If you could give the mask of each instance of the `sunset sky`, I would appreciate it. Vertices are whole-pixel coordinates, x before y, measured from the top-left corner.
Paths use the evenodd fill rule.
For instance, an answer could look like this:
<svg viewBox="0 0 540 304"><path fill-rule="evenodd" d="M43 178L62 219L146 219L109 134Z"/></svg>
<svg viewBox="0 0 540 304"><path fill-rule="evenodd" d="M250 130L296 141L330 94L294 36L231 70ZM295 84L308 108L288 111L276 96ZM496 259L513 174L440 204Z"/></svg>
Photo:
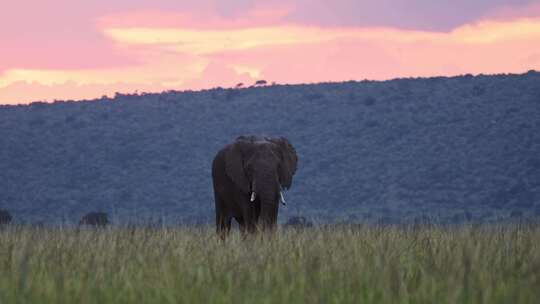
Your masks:
<svg viewBox="0 0 540 304"><path fill-rule="evenodd" d="M260 79L282 84L371 79L380 80L398 77L492 73L520 73L533 69L540 70L540 0L380 0L374 1L352 0L269 0L261 1L237 0L117 0L113 1L97 0L20 0L3 3L0 14L0 104L15 104L41 100L94 98L119 92L151 92L233 86L241 82L249 85Z"/></svg>

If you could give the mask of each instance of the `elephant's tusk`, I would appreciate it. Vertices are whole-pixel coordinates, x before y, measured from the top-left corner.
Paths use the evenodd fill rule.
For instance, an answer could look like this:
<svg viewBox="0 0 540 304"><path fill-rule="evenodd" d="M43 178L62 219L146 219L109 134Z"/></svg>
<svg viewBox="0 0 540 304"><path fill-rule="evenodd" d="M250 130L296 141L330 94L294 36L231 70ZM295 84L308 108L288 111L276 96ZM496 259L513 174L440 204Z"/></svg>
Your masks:
<svg viewBox="0 0 540 304"><path fill-rule="evenodd" d="M254 202L256 198L256 194L257 193L253 192L251 194L250 202Z"/></svg>
<svg viewBox="0 0 540 304"><path fill-rule="evenodd" d="M284 205L285 207L286 203L286 202L284 198L283 193L284 192L280 191L280 200L283 206Z"/></svg>

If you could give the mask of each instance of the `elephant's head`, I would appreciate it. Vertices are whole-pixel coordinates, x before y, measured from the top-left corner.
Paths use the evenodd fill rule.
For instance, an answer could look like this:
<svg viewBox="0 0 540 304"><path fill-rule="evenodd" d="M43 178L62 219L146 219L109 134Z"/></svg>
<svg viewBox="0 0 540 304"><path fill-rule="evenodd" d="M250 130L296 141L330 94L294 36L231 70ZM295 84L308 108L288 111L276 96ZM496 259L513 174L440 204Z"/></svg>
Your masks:
<svg viewBox="0 0 540 304"><path fill-rule="evenodd" d="M257 204L260 203L260 218L264 226L275 226L277 219L278 204L280 200L284 203L282 189L287 189L291 187L293 175L295 174L297 166L297 158L296 151L287 139L283 137L276 138L253 136L240 136L235 141L225 155L226 169L227 174L234 182L239 189L249 198L251 203Z"/></svg>

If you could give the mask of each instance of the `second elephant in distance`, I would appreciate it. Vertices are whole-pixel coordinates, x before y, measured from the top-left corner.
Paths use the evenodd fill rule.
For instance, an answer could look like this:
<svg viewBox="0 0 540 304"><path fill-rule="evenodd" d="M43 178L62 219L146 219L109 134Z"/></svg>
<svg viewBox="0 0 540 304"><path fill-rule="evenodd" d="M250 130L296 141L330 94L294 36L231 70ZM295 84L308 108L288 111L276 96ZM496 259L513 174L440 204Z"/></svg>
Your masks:
<svg viewBox="0 0 540 304"><path fill-rule="evenodd" d="M107 213L101 212L90 212L83 216L79 222L79 225L86 225L100 227L104 227L109 224L109 221Z"/></svg>
<svg viewBox="0 0 540 304"><path fill-rule="evenodd" d="M276 225L280 199L284 202L282 189L287 189L291 187L293 177L296 171L298 159L295 149L287 139L283 137L278 138L258 136L240 136L233 143L226 146L218 152L213 161L212 172L215 200L217 232L223 239L230 229L232 217L238 222L242 231L253 232L259 228L273 230Z"/></svg>
<svg viewBox="0 0 540 304"><path fill-rule="evenodd" d="M0 226L5 225L7 225L11 223L12 219L12 217L8 210L0 209Z"/></svg>

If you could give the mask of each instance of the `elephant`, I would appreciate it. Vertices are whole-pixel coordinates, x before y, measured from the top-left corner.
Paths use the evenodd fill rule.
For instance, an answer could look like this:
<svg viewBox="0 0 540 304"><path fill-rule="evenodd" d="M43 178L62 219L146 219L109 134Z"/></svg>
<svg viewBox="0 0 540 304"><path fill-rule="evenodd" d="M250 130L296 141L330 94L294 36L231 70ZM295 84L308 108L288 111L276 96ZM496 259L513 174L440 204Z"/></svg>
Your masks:
<svg viewBox="0 0 540 304"><path fill-rule="evenodd" d="M212 176L215 202L216 222L216 229L219 236L223 239L230 232L232 217L238 222L240 229L244 234L259 231L272 231L276 228L279 203L285 204L282 190L291 188L293 177L297 169L298 158L295 149L285 137L271 137L250 135L237 137L233 143L227 145L218 152L212 162Z"/></svg>
<svg viewBox="0 0 540 304"><path fill-rule="evenodd" d="M4 225L8 225L12 221L12 217L8 210L0 209L0 226Z"/></svg>
<svg viewBox="0 0 540 304"><path fill-rule="evenodd" d="M103 227L109 224L108 216L107 213L101 212L90 212L83 216L79 222L79 225L87 225L94 226Z"/></svg>

